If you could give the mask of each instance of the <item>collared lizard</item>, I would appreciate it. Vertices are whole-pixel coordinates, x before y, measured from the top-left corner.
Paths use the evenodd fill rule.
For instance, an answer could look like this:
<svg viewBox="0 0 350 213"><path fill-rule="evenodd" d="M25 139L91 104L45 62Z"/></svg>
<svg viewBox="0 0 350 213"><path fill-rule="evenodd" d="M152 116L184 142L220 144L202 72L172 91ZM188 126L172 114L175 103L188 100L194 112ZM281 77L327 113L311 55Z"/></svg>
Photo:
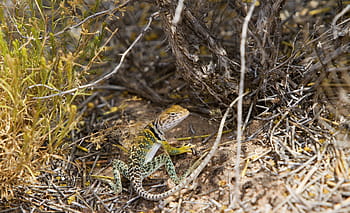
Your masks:
<svg viewBox="0 0 350 213"><path fill-rule="evenodd" d="M160 167L165 164L170 177L175 183L179 183L180 179L177 177L174 166L169 155L176 155L191 151L192 146L188 145L185 145L178 148L171 146L166 140L164 133L177 125L186 118L189 114L188 110L178 105L174 105L163 111L154 121L153 121L144 128L136 139L136 143L131 146L129 153L129 165L120 160L113 160L113 167L115 183L108 181L108 182L116 193L120 193L122 189L120 173L132 182L134 178L143 180L142 179L148 176ZM166 153L161 154L153 158L159 148L158 143L165 149Z"/></svg>
<svg viewBox="0 0 350 213"><path fill-rule="evenodd" d="M120 173L125 177L130 180L133 187L137 194L145 199L155 201L163 199L174 194L179 191L196 178L199 174L209 162L214 155L219 145L221 138L223 127L230 108L232 107L236 100L231 103L229 107L226 111L221 121L217 136L215 141L210 151L201 162L196 168L191 171L193 169L190 168L180 180L176 174L175 168L168 154L164 153L160 155L155 157L151 162L144 163L144 159L148 151L151 147L151 145L146 143L146 147L144 143L141 143L141 146L134 146L131 150L129 158L131 164L127 165L123 161L115 160L113 164L114 168L114 174L116 183L111 185L116 193L121 192L121 180ZM156 171L161 165L165 165L167 171L170 177L177 185L173 188L165 192L157 194L151 193L145 190L142 184L143 179L148 176L152 173ZM179 152L188 152L183 150L185 150L191 146L184 146L184 149ZM189 176L187 175L191 172ZM173 126L177 125L177 123ZM165 145L168 143L164 143Z"/></svg>

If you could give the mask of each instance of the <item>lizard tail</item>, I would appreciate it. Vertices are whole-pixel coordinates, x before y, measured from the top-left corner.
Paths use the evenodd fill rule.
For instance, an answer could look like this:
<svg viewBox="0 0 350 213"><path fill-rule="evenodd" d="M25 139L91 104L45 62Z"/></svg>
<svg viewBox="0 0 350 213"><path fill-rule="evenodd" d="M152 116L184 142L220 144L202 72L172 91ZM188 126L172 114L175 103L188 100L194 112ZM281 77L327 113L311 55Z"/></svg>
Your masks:
<svg viewBox="0 0 350 213"><path fill-rule="evenodd" d="M156 194L151 193L145 190L142 184L142 181L137 181L133 183L133 187L138 195L143 198L147 200L157 201L160 200L164 199L174 194L179 191L187 185L190 181L196 172L198 168L188 177L190 179L186 179L181 182L173 188L167 191L162 193Z"/></svg>

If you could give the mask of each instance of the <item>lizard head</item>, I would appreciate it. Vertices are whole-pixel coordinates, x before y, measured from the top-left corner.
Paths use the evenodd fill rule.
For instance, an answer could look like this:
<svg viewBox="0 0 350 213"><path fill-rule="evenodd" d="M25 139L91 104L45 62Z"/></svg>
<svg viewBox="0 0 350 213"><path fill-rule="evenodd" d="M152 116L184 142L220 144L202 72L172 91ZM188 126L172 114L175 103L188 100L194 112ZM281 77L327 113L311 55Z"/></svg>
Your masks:
<svg viewBox="0 0 350 213"><path fill-rule="evenodd" d="M155 121L155 124L157 128L160 132L165 132L171 129L177 125L185 119L190 113L188 110L178 105L172 105L172 106L165 110L159 115Z"/></svg>

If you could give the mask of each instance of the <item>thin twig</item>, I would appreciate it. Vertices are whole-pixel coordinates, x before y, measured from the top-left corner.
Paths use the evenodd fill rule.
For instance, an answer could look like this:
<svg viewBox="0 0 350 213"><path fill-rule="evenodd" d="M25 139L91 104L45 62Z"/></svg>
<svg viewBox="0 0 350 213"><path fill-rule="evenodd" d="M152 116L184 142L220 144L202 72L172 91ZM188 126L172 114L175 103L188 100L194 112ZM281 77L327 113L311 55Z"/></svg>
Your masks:
<svg viewBox="0 0 350 213"><path fill-rule="evenodd" d="M178 3L177 8L176 6L175 14L173 18L172 23L175 27L177 24L180 20L181 14L183 10L184 6L184 0L179 0Z"/></svg>
<svg viewBox="0 0 350 213"><path fill-rule="evenodd" d="M337 39L340 35L339 31L340 27L337 26L336 23L338 19L350 10L350 5L347 5L340 13L336 15L332 21L333 35L333 39ZM344 33L345 35L345 32Z"/></svg>
<svg viewBox="0 0 350 213"><path fill-rule="evenodd" d="M233 209L235 207L240 196L240 160L242 132L242 107L243 103L244 81L246 67L245 54L245 46L247 37L248 25L249 22L252 16L255 6L256 0L254 0L250 7L247 15L245 18L242 29L241 42L240 47L241 69L240 79L239 94L240 99L238 100L237 109L237 147L235 167L235 177L236 179L235 184L235 188L234 193L230 195L230 205L229 209Z"/></svg>
<svg viewBox="0 0 350 213"><path fill-rule="evenodd" d="M72 26L64 28L63 30L58 32L54 34L55 37L64 33L80 26L89 20L96 17L110 13L111 13L116 10L121 8L122 7L120 6L116 8L113 8L106 10L95 13L87 17L83 20L76 24ZM122 6L123 6L127 5L124 3ZM130 1L125 2L128 3Z"/></svg>

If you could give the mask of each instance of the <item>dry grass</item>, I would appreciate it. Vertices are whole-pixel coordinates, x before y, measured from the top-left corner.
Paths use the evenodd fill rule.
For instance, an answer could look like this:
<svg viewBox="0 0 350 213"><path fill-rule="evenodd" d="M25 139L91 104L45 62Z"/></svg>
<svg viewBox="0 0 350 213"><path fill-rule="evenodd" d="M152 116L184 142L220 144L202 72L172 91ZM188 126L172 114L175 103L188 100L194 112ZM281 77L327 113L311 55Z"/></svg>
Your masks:
<svg viewBox="0 0 350 213"><path fill-rule="evenodd" d="M70 136L70 132L75 128L78 121L77 108L73 103L79 93L72 94L65 96L55 97L48 100L36 100L35 98L78 86L84 79L86 72L81 69L81 63L94 48L98 39L92 42L88 40L90 36L83 36L78 43L73 36L66 35L58 37L51 34L50 31L58 31L71 22L71 11L63 5L58 6L54 1L47 3L32 1L22 1L15 3L4 1L0 5L1 16L0 25L0 113L0 151L1 155L0 162L0 199L4 201L17 197L15 188L19 185L27 185L37 181L40 172L51 168L50 161L56 158L62 159L62 146ZM87 50L82 53L81 49Z"/></svg>

